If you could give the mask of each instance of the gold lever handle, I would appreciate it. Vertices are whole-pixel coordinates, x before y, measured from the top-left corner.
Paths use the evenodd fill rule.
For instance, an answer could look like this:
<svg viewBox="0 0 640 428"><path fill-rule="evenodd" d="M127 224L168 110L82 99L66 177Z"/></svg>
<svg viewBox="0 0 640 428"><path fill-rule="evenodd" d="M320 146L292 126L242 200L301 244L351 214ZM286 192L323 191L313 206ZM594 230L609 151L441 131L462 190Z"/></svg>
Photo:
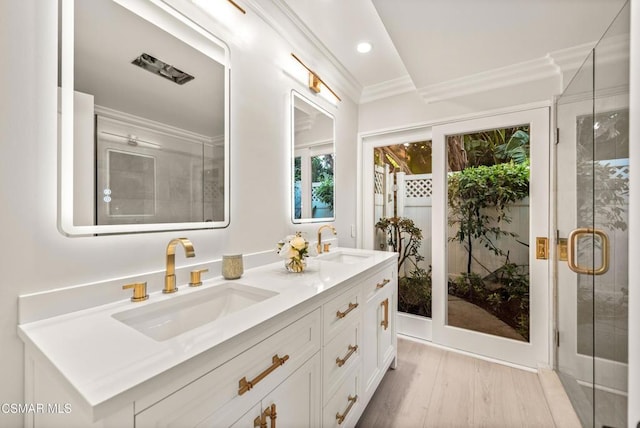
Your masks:
<svg viewBox="0 0 640 428"><path fill-rule="evenodd" d="M271 406L267 407L263 413L265 417L265 426L266 424L266 417L270 418L271 425L270 423L270 428L276 428L276 419L277 415L276 410L276 406L275 404L271 404Z"/></svg>
<svg viewBox="0 0 640 428"><path fill-rule="evenodd" d="M343 423L351 409L356 402L358 398L357 394L354 396L349 395L348 398L349 404L342 415L339 413L336 414L336 419L339 425Z"/></svg>
<svg viewBox="0 0 640 428"><path fill-rule="evenodd" d="M384 309L384 318L381 322L381 327L382 325L386 331L388 329L389 321L388 309L389 307L389 300L388 298L381 302L381 305Z"/></svg>
<svg viewBox="0 0 640 428"><path fill-rule="evenodd" d="M350 302L347 310L343 312L339 311L337 311L336 316L337 318L341 319L348 315L351 311L358 307L360 305L357 303L352 303Z"/></svg>
<svg viewBox="0 0 640 428"><path fill-rule="evenodd" d="M353 346L349 344L348 348L348 352L342 359L338 358L336 358L336 363L338 367L342 367L347 361L358 349L358 345Z"/></svg>
<svg viewBox="0 0 640 428"><path fill-rule="evenodd" d="M133 283L122 286L122 290L129 289L133 289L133 294L131 298L131 302L139 302L144 301L148 299L147 288L147 282L140 282L138 283Z"/></svg>
<svg viewBox="0 0 640 428"><path fill-rule="evenodd" d="M609 239L607 234L603 231L599 229L589 228L578 228L572 231L571 231L568 237L567 256L567 262L570 269L576 273L592 275L601 275L607 272L609 268ZM580 266L575 260L577 253L576 249L578 238L583 235L595 235L599 237L602 243L601 254L601 265L597 269Z"/></svg>
<svg viewBox="0 0 640 428"><path fill-rule="evenodd" d="M380 289L384 287L386 285L392 280L389 279L385 279L380 283L376 284L376 289Z"/></svg>
<svg viewBox="0 0 640 428"><path fill-rule="evenodd" d="M192 287L197 287L202 285L201 274L209 271L209 269L201 269L199 270L195 270L190 272L190 279L189 286Z"/></svg>
<svg viewBox="0 0 640 428"><path fill-rule="evenodd" d="M247 381L246 377L243 377L239 382L239 388L238 395L242 395L254 387L258 383L275 370L282 365L289 359L289 355L286 355L280 359L277 354L272 357L272 365L264 371L251 381Z"/></svg>

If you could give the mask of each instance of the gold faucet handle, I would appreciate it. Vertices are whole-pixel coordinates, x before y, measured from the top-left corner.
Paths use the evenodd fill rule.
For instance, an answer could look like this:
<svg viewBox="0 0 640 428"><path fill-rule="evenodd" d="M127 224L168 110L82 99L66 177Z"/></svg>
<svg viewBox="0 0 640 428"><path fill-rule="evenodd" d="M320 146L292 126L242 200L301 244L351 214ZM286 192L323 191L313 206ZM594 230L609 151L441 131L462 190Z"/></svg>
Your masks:
<svg viewBox="0 0 640 428"><path fill-rule="evenodd" d="M192 287L197 287L202 285L201 274L209 271L209 269L201 269L199 270L195 270L190 272L190 279L189 286Z"/></svg>
<svg viewBox="0 0 640 428"><path fill-rule="evenodd" d="M130 300L133 302L139 302L144 301L148 299L147 288L147 282L139 282L137 283L133 283L122 286L122 290L129 289L133 289L133 295Z"/></svg>
<svg viewBox="0 0 640 428"><path fill-rule="evenodd" d="M328 252L330 251L330 247L331 243L326 243L324 244L323 245L323 252Z"/></svg>

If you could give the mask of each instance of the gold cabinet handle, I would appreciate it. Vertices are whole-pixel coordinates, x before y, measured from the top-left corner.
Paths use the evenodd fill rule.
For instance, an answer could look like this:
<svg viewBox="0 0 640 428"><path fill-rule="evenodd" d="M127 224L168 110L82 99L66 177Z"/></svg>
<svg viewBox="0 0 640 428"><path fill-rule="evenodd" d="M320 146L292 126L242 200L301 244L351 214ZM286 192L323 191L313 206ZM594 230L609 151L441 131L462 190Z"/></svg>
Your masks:
<svg viewBox="0 0 640 428"><path fill-rule="evenodd" d="M359 306L359 304L357 303L352 303L350 302L347 310L343 312L339 311L337 311L336 316L337 318L341 319L345 317L347 315L353 310Z"/></svg>
<svg viewBox="0 0 640 428"><path fill-rule="evenodd" d="M342 415L339 413L336 414L336 419L339 425L343 423L348 414L358 398L357 393L353 398L350 394L348 397L349 404Z"/></svg>
<svg viewBox="0 0 640 428"><path fill-rule="evenodd" d="M133 294L131 298L131 302L139 302L147 300L149 297L147 293L147 282L139 282L137 283L133 283L122 286L122 290L129 289L133 289Z"/></svg>
<svg viewBox="0 0 640 428"><path fill-rule="evenodd" d="M256 427L259 428L267 428L267 424L266 417L263 412L262 414L254 419L254 428Z"/></svg>
<svg viewBox="0 0 640 428"><path fill-rule="evenodd" d="M276 406L275 404L271 404L271 406L267 407L263 413L263 414L265 418L265 428L266 426L266 417L270 417L270 428L276 428L276 419L277 415L276 410Z"/></svg>
<svg viewBox="0 0 640 428"><path fill-rule="evenodd" d="M286 355L280 359L277 354L272 357L272 365L264 371L251 381L247 381L246 377L243 377L239 382L239 388L238 395L242 395L254 387L258 383L275 370L282 365L289 359L289 355Z"/></svg>
<svg viewBox="0 0 640 428"><path fill-rule="evenodd" d="M601 275L607 272L609 268L609 239L607 234L603 231L599 229L589 228L578 228L572 231L571 231L568 237L567 256L567 262L570 269L575 272L580 274L597 275ZM601 254L601 265L598 269L579 266L575 259L577 254L576 250L578 238L583 235L597 235L600 239L602 243Z"/></svg>
<svg viewBox="0 0 640 428"><path fill-rule="evenodd" d="M384 287L386 285L392 280L389 279L385 279L380 283L376 284L376 289L380 289Z"/></svg>
<svg viewBox="0 0 640 428"><path fill-rule="evenodd" d="M336 358L336 363L338 367L342 367L347 361L358 349L358 345L353 346L349 344L348 348L348 352L342 359L338 358Z"/></svg>
<svg viewBox="0 0 640 428"><path fill-rule="evenodd" d="M389 316L388 312L389 306L389 300L388 298L381 302L381 305L384 309L384 318L381 322L381 326L386 330L388 329L389 321Z"/></svg>

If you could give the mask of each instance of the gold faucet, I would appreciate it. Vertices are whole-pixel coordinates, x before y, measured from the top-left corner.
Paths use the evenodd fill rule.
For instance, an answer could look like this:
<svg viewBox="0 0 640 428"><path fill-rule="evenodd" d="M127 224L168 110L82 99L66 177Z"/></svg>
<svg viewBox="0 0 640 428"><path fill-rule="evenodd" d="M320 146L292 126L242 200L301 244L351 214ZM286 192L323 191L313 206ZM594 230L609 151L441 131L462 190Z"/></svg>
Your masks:
<svg viewBox="0 0 640 428"><path fill-rule="evenodd" d="M184 248L186 257L194 257L195 253L193 245L187 238L175 238L170 241L167 247L166 254L166 263L165 286L162 292L166 294L175 292L179 290L176 286L175 265L175 247L179 242Z"/></svg>
<svg viewBox="0 0 640 428"><path fill-rule="evenodd" d="M321 243L322 235L322 230L325 228L330 228L335 236L337 233L335 227L331 225L322 225L318 230L318 234L317 232L318 237L317 246L316 246L318 255L323 253L323 252L322 241ZM327 252L329 251L327 246L326 250Z"/></svg>

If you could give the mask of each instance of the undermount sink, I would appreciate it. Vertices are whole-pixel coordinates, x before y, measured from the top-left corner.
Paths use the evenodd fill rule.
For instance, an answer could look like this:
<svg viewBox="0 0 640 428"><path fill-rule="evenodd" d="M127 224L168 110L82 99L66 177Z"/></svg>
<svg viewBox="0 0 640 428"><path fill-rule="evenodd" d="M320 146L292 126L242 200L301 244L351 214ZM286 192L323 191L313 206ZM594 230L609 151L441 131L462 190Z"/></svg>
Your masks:
<svg viewBox="0 0 640 428"><path fill-rule="evenodd" d="M369 255L355 254L339 251L341 252L329 253L325 253L319 256L320 260L335 262L345 264L355 264L360 263L366 260L370 257Z"/></svg>
<svg viewBox="0 0 640 428"><path fill-rule="evenodd" d="M169 299L156 303L149 304L142 307L130 309L111 315L117 320L158 341L163 341L169 339L243 309L274 296L279 293L238 283L227 282L207 289L200 290L184 295L176 295Z"/></svg>

